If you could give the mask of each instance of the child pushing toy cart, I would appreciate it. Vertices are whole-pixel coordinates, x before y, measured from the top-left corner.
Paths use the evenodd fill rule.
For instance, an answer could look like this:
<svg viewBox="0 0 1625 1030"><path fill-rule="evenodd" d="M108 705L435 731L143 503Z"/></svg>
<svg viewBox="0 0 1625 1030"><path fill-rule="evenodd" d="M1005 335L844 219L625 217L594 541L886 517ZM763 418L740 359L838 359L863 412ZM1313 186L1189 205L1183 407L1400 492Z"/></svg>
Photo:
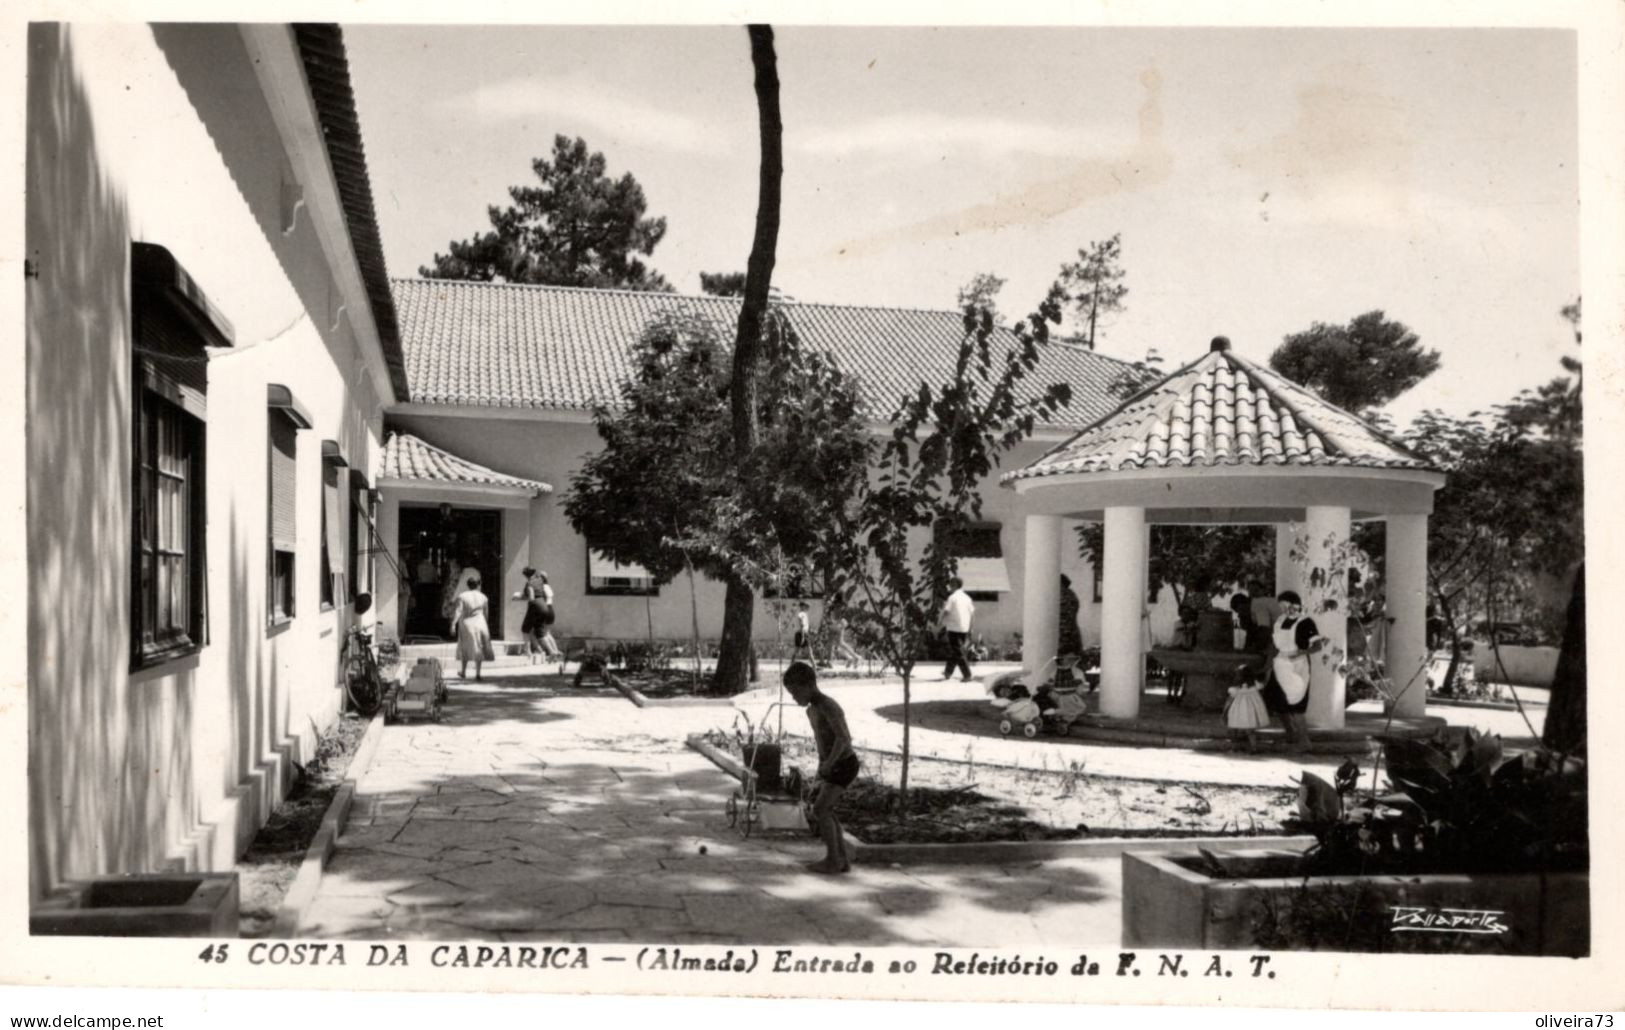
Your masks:
<svg viewBox="0 0 1625 1030"><path fill-rule="evenodd" d="M790 706L776 701L765 709L757 726L763 730L753 734L741 750L745 766L739 786L726 802L725 813L729 824L747 839L755 832L774 830L807 832L811 825L806 813L812 799L811 793L798 769L792 768L781 776L779 744L767 742L765 730L770 713Z"/></svg>

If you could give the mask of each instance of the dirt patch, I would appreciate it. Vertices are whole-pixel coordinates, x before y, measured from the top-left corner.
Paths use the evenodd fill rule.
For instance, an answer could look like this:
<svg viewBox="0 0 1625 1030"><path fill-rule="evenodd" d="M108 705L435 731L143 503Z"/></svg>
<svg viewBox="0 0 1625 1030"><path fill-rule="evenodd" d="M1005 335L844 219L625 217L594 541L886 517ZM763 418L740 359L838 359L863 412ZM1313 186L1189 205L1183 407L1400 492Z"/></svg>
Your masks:
<svg viewBox="0 0 1625 1030"><path fill-rule="evenodd" d="M270 931L283 900L335 794L341 786L353 756L370 722L347 713L320 739L313 760L301 769L287 797L272 813L236 866L240 891L240 935L245 938L262 937Z"/></svg>
<svg viewBox="0 0 1625 1030"><path fill-rule="evenodd" d="M620 670L611 670L618 680L628 689L633 690L651 700L665 700L687 698L716 698L730 696L715 690L713 677L710 671L702 672L697 678L693 670L669 669L665 670L629 672Z"/></svg>
<svg viewBox="0 0 1625 1030"><path fill-rule="evenodd" d="M899 818L897 800L902 760L894 754L858 749L864 772L842 799L838 814L851 833L867 843L956 843L1080 839L1095 837L1134 837L1247 836L1280 834L1282 820L1295 814L1295 786L1255 787L1120 779L1091 775L1080 761L1063 768L1015 768L929 758L911 759L908 818ZM785 769L796 768L809 780L816 769L816 752L809 738L789 736L782 741ZM732 734L714 730L707 739L738 756L739 740Z"/></svg>

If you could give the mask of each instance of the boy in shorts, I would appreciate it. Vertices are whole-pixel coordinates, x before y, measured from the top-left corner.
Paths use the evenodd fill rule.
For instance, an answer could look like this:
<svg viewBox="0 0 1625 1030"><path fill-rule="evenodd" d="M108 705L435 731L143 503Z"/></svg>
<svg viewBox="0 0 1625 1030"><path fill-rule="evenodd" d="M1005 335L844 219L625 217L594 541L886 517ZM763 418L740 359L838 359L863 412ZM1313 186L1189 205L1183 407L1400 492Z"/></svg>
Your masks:
<svg viewBox="0 0 1625 1030"><path fill-rule="evenodd" d="M850 871L851 864L842 829L834 813L836 804L846 788L856 779L860 766L841 707L832 699L819 691L814 667L806 661L796 661L786 670L783 682L795 701L806 709L816 742L819 759L815 797L812 808L815 827L827 849L823 859L808 866L814 871L827 874L842 874Z"/></svg>

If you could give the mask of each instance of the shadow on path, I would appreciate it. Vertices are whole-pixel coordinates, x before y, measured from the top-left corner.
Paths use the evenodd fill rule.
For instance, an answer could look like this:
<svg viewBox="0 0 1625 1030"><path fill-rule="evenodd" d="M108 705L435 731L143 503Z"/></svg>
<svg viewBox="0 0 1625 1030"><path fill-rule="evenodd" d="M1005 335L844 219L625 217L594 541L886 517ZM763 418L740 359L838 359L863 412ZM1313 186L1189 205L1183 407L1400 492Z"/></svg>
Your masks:
<svg viewBox="0 0 1625 1030"><path fill-rule="evenodd" d="M1013 946L1116 943L1117 913L1116 860L1075 860L990 866L860 867L845 877L820 877L804 868L822 849L806 832L762 834L745 840L727 826L724 811L735 782L681 745L684 717L667 709L635 709L616 694L554 691L544 686L454 691L446 723L389 728L374 766L362 780L353 814L301 933L321 937L655 942L660 943Z"/></svg>

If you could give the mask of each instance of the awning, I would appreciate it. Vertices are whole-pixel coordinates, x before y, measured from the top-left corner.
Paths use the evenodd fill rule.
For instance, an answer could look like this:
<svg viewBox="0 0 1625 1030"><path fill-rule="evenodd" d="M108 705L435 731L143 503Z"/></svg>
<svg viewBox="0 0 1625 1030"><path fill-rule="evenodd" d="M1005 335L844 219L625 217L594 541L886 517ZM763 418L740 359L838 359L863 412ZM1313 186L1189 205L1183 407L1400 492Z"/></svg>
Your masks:
<svg viewBox="0 0 1625 1030"><path fill-rule="evenodd" d="M307 429L312 428L313 422L308 412L294 397L290 389L282 384L267 383L268 407L282 411L298 429Z"/></svg>
<svg viewBox="0 0 1625 1030"><path fill-rule="evenodd" d="M348 463L344 457L338 443L333 440L323 440L321 444L322 459L324 463L342 467L348 467Z"/></svg>
<svg viewBox="0 0 1625 1030"><path fill-rule="evenodd" d="M202 336L208 346L231 347L234 343L234 331L228 319L212 304L199 286L167 249L157 244L134 242L131 246L131 279L134 287L156 291Z"/></svg>
<svg viewBox="0 0 1625 1030"><path fill-rule="evenodd" d="M965 591L972 592L1010 592L1011 588L1004 557L958 558L958 575L963 581Z"/></svg>
<svg viewBox="0 0 1625 1030"><path fill-rule="evenodd" d="M614 562L595 550L589 550L589 576L595 579L632 579L651 580L652 576L642 566L634 564L622 565Z"/></svg>

